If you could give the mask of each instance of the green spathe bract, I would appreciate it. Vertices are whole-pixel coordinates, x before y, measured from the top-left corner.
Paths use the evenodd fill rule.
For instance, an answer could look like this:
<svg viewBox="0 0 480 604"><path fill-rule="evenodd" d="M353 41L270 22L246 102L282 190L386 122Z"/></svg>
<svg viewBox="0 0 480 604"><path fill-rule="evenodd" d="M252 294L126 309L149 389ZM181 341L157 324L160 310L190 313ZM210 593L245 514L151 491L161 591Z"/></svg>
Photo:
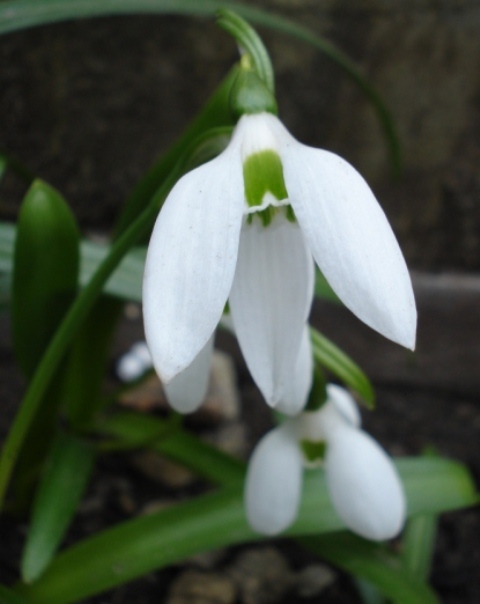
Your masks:
<svg viewBox="0 0 480 604"><path fill-rule="evenodd" d="M268 112L276 115L279 112L275 98L268 88L261 80L255 72L247 69L241 69L232 87L230 95L230 103L232 114L237 119L245 114L254 114L264 112Z"/></svg>

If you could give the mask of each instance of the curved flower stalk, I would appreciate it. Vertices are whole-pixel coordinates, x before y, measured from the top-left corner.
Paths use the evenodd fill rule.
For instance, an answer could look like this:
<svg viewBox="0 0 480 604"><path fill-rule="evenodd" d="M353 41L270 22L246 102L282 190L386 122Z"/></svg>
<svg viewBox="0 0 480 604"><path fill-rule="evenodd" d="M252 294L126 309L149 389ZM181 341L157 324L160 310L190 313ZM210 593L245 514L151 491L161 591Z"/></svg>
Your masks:
<svg viewBox="0 0 480 604"><path fill-rule="evenodd" d="M249 464L245 486L245 502L247 519L254 530L264 534L275 535L289 527L296 519L300 503L303 471L304 466L323 465L326 476L327 485L334 508L347 527L361 536L373 540L382 540L392 538L400 532L405 521L406 505L402 486L393 463L379 444L360 428L360 415L353 399L343 388L330 384L327 388L328 400L320 410L313 412L305 412L295 418L290 419L264 436L255 449Z"/></svg>
<svg viewBox="0 0 480 604"><path fill-rule="evenodd" d="M145 332L155 367L163 382L167 383L188 367L210 339L228 302L236 334L250 372L268 403L275 407L285 397L300 350L305 325L312 301L314 276L312 256L336 293L348 308L367 324L389 338L409 348L415 348L416 310L409 274L397 242L385 216L365 181L346 161L331 153L297 143L274 114L261 112L241 116L226 150L215 159L185 175L171 191L156 222L147 254L143 290Z"/></svg>

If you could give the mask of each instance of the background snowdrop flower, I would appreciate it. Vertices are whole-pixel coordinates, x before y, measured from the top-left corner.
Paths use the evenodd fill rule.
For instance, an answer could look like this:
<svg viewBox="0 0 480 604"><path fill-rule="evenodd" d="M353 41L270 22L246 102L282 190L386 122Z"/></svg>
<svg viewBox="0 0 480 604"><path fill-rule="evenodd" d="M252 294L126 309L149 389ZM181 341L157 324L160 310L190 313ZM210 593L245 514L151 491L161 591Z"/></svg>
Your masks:
<svg viewBox="0 0 480 604"><path fill-rule="evenodd" d="M116 371L119 378L125 382L131 382L141 377L146 371L150 370L153 366L150 353L147 345L145 341L140 341L132 345L130 349L118 359L116 366Z"/></svg>
<svg viewBox="0 0 480 604"><path fill-rule="evenodd" d="M325 470L328 490L335 510L348 528L367 539L382 540L394 537L400 532L405 521L406 505L402 486L394 465L383 449L370 436L360 429L360 417L354 401L346 391L330 384L327 388L328 400L320 410L313 412L305 412L296 418L290 419L266 435L258 444L249 463L245 488L245 502L247 519L252 527L259 532L271 535L281 532L293 523L297 516L300 500L303 466L312 464L312 459L305 459L301 444L307 442L314 445L325 443L326 447L325 458L321 460Z"/></svg>
<svg viewBox="0 0 480 604"><path fill-rule="evenodd" d="M207 343L220 319L228 299L237 338L250 371L268 403L274 406L282 399L298 359L305 324L312 302L314 277L312 256L342 301L363 321L384 335L410 348L415 347L416 311L409 275L400 249L384 214L364 180L349 164L336 155L299 144L288 132L276 116L264 112L241 116L228 146L218 157L182 177L172 189L155 224L146 259L143 292L145 331L155 368L165 384L189 366Z"/></svg>
<svg viewBox="0 0 480 604"><path fill-rule="evenodd" d="M204 400L208 387L211 359L213 348L213 336L191 364L166 385L163 385L165 395L171 407L180 412L187 413L195 411ZM151 356L146 341L138 341L125 354L120 357L116 365L116 371L119 378L125 382L131 382L136 380L153 367Z"/></svg>

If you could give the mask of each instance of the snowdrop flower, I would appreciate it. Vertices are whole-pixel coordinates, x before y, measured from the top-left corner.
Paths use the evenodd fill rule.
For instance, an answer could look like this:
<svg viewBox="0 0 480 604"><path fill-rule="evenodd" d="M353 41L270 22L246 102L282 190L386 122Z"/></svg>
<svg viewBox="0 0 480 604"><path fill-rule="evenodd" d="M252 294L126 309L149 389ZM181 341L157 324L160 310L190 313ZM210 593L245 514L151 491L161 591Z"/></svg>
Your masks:
<svg viewBox="0 0 480 604"><path fill-rule="evenodd" d="M337 155L301 144L294 139L275 115L265 112L243 115L239 120L229 145L218 157L183 176L172 189L159 215L152 234L146 260L143 290L143 308L146 337L155 367L163 382L167 383L187 369L201 352L206 355L206 348L228 302L236 334L249 370L268 403L274 407L285 400L299 356L307 357L301 350L303 335L313 296L314 275L312 257L344 304L368 325L387 337L409 348L415 348L416 310L409 274L397 242L385 216L369 187L355 169ZM304 384L298 391L308 392L307 371L303 368Z"/></svg>
<svg viewBox="0 0 480 604"><path fill-rule="evenodd" d="M343 389L334 385L327 385L328 400L320 410L313 412L304 412L296 418L290 419L264 436L255 449L249 464L245 487L245 501L247 518L253 529L263 534L274 535L288 528L296 519L300 502L304 466L312 466L312 460L305 457L305 442L318 449L324 442L326 454L321 462L325 470L327 486L334 508L347 527L361 536L373 540L382 540L394 537L399 533L405 521L406 505L402 486L393 463L379 444L360 428L360 416L352 397Z"/></svg>

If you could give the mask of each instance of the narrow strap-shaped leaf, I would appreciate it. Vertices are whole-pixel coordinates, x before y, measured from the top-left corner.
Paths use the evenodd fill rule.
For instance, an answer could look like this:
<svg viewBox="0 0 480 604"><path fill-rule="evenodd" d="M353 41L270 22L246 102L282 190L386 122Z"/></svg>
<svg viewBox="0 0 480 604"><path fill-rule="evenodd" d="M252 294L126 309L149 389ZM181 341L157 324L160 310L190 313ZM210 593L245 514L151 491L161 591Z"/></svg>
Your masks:
<svg viewBox="0 0 480 604"><path fill-rule="evenodd" d="M65 315L77 290L79 266L79 248L80 236L75 219L61 195L46 183L36 180L27 192L21 206L16 234L14 250L12 299L11 313L14 350L19 364L29 378L31 378L53 334ZM45 393L38 410L32 415L27 439L17 462L13 492L16 509L24 509L30 499L32 488L50 445L55 429L57 411L62 399L61 381L56 380Z"/></svg>
<svg viewBox="0 0 480 604"><path fill-rule="evenodd" d="M19 364L28 376L32 375L53 333L65 314L74 296L78 284L80 234L73 216L68 206L59 193L42 181L36 180L26 194L21 207L17 226L14 257L12 304L12 326L14 350Z"/></svg>
<svg viewBox="0 0 480 604"><path fill-rule="evenodd" d="M1 181L3 177L6 170L7 165L7 161L6 157L0 154L0 181Z"/></svg>
<svg viewBox="0 0 480 604"><path fill-rule="evenodd" d="M163 420L146 415L132 412L120 412L107 417L98 425L98 429L123 441L127 446L138 447L145 447L174 459L212 482L223 485L239 484L243 481L245 472L245 463L219 450L184 430L179 426L172 427L168 420Z"/></svg>
<svg viewBox="0 0 480 604"><path fill-rule="evenodd" d="M386 600L380 591L370 582L364 579L358 578L354 578L354 582L357 589L361 597L363 604L386 604Z"/></svg>
<svg viewBox="0 0 480 604"><path fill-rule="evenodd" d="M94 417L103 402L102 387L109 359L110 345L123 306L119 301L108 296L102 296L97 301L83 324L72 345L68 365L65 370L64 380L65 404L65 413L71 426L76 430L81 431L90 429Z"/></svg>
<svg viewBox="0 0 480 604"><path fill-rule="evenodd" d="M8 274L12 272L13 268L13 256L16 233L16 225L4 222L0 222L0 271Z"/></svg>
<svg viewBox="0 0 480 604"><path fill-rule="evenodd" d="M184 168L195 154L198 147L204 144L208 137L208 131L189 146L173 170L151 200L148 206L142 213L112 245L108 255L98 267L88 284L78 295L51 341L33 377L14 422L5 441L0 459L0 509L1 507L13 468L23 444L26 435L43 397L67 349L94 305L106 282L127 252L149 231L164 200L171 188L182 173ZM214 136L219 135L215 131Z"/></svg>
<svg viewBox="0 0 480 604"><path fill-rule="evenodd" d="M346 384L346 385L359 394L365 404L370 408L375 407L375 394L371 383L367 376L353 360L327 338L315 329L311 327L311 335L314 358L321 366L327 369Z"/></svg>
<svg viewBox="0 0 480 604"><path fill-rule="evenodd" d="M37 582L19 587L19 591L33 604L64 604L77 601L120 584L151 571L171 564L199 552L258 538L247 525L244 515L242 486L227 487L216 493L205 495L162 511L128 521L85 540L61 553ZM429 510L436 512L470 505L477 500L474 484L467 470L459 464L439 459L406 459L396 461L404 484L410 511L414 513ZM343 528L330 503L323 472L311 470L306 478L299 520L285 534L291 536L302 536L337 531Z"/></svg>
<svg viewBox="0 0 480 604"><path fill-rule="evenodd" d="M404 568L420 579L427 580L429 576L433 555L438 522L438 515L433 513L416 514L410 518L403 532L401 546L401 557ZM433 449L427 449L424 453L425 457L431 459L439 458Z"/></svg>
<svg viewBox="0 0 480 604"><path fill-rule="evenodd" d="M0 584L0 604L28 604L30 603L26 600L16 592Z"/></svg>
<svg viewBox="0 0 480 604"><path fill-rule="evenodd" d="M420 579L403 568L399 558L387 552L383 546L367 541L349 533L341 533L303 538L302 543L310 550L342 569L353 575L367 580L372 584L386 597L396 604L435 604L439 602L433 591Z"/></svg>
<svg viewBox="0 0 480 604"><path fill-rule="evenodd" d="M420 579L427 580L429 576L433 555L438 522L438 518L436 514L425 513L417 515L411 517L408 522L402 538L402 559L405 569Z"/></svg>
<svg viewBox="0 0 480 604"><path fill-rule="evenodd" d="M22 557L21 565L22 577L28 583L38 578L49 564L56 552L75 512L91 472L95 451L93 447L77 437L58 432L43 476L36 495L26 542Z"/></svg>

